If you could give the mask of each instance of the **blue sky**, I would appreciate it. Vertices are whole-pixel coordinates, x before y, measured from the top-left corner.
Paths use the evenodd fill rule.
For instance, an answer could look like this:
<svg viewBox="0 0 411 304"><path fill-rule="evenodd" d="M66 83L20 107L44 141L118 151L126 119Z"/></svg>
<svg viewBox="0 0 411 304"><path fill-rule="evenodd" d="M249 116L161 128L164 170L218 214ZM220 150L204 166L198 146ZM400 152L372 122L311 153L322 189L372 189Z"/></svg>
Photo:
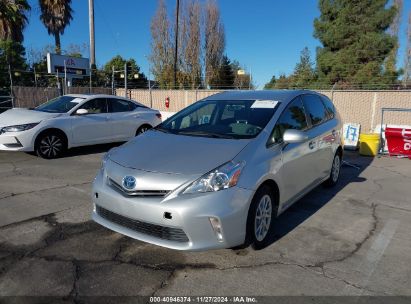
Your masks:
<svg viewBox="0 0 411 304"><path fill-rule="evenodd" d="M230 59L235 59L252 72L255 84L261 88L274 75L278 76L282 73L290 74L299 60L300 52L307 45L315 59L315 48L321 44L313 37L313 21L319 14L316 0L218 0L226 32L226 52ZM157 0L95 0L96 55L97 65L100 66L117 54L127 58L134 57L144 73L148 75L149 65L145 56L150 54L150 21L155 12L157 5ZM81 44L88 44L89 39L88 16L88 0L72 0L74 13L74 18L61 38L63 50L70 43ZM48 44L54 44L54 38L48 35L47 31L39 20L39 6L37 0L28 0L32 8L29 19L29 24L25 31L25 43L26 48L40 49ZM402 65L404 60L406 34L406 23L408 14L411 10L411 0L404 0L404 11L400 35L400 47L398 63ZM176 0L165 0L172 16Z"/></svg>

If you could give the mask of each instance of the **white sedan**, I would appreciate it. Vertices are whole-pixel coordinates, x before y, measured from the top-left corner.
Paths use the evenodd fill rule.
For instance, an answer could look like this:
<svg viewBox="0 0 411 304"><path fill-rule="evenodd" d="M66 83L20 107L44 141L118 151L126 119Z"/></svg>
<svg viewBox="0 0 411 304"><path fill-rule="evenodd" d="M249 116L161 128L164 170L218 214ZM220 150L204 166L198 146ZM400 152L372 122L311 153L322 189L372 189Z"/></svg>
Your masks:
<svg viewBox="0 0 411 304"><path fill-rule="evenodd" d="M33 109L27 109L15 108L0 114L0 150L36 152L38 156L49 159L59 157L69 148L81 146L126 141L161 123L161 116L160 112L147 107L135 101L120 97L108 95L76 95L72 94L58 97Z"/></svg>

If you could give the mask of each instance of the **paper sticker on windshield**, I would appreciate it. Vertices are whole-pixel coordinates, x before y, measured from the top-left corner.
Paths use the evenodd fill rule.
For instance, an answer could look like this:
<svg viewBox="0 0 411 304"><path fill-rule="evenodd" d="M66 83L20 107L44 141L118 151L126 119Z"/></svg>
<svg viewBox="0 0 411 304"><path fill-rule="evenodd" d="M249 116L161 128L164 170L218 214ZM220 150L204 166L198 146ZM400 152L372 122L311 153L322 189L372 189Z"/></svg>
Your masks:
<svg viewBox="0 0 411 304"><path fill-rule="evenodd" d="M83 98L75 98L69 102L76 103L77 103L77 104L83 101L85 99Z"/></svg>
<svg viewBox="0 0 411 304"><path fill-rule="evenodd" d="M272 100L257 100L252 104L251 108L262 108L273 109L278 103L278 101Z"/></svg>

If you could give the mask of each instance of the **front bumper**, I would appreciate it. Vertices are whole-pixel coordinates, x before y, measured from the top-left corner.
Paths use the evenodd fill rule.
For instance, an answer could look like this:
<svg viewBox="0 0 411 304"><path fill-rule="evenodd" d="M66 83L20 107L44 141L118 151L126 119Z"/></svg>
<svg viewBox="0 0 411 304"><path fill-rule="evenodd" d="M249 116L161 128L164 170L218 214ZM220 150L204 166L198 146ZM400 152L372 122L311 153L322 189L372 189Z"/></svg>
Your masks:
<svg viewBox="0 0 411 304"><path fill-rule="evenodd" d="M36 128L20 132L9 132L0 134L0 150L9 151L21 151L30 152L34 151L34 140L36 133Z"/></svg>
<svg viewBox="0 0 411 304"><path fill-rule="evenodd" d="M106 183L103 172L99 172L93 184L93 199L94 209L92 215L94 221L110 229L135 239L165 247L180 250L188 250L192 251L234 247L243 244L245 239L247 215L249 206L254 193L250 190L236 187L216 192L192 195L182 195L171 199L142 197L127 197L114 190ZM123 225L107 219L98 212L102 208L120 216L127 221L133 220L157 227L161 226L168 230L182 230L187 237L187 241L160 238L153 235L132 229L130 225ZM210 222L210 217L217 218L220 222L222 230L222 240L218 239L217 235ZM171 219L165 217L165 213L171 214Z"/></svg>

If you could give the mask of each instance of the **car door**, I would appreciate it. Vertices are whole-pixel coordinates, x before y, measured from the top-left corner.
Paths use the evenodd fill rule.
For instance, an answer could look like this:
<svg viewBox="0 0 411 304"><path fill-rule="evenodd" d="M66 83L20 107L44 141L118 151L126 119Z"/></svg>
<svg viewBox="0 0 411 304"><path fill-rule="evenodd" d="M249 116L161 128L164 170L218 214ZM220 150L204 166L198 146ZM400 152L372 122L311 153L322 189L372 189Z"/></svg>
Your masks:
<svg viewBox="0 0 411 304"><path fill-rule="evenodd" d="M319 182L328 176L329 174L333 157L332 145L334 136L332 123L329 119L329 114L320 97L312 94L304 94L302 97L304 107L308 117L308 122L310 126L308 133L310 141L309 143L311 150L313 153L311 159L313 166L314 182Z"/></svg>
<svg viewBox="0 0 411 304"><path fill-rule="evenodd" d="M275 126L271 135L270 140L273 145L277 143L282 145L281 159L282 163L280 171L281 181L283 186L281 203L285 206L290 202L312 183L313 176L311 171L313 167L310 161L310 157L311 151L308 140L306 142L285 144L282 139L284 132L288 129L300 130L306 132L308 131L308 124L307 119L301 98L297 97L290 103L280 116Z"/></svg>
<svg viewBox="0 0 411 304"><path fill-rule="evenodd" d="M137 110L138 106L132 102L124 99L112 98L107 98L109 111L108 118L112 134L113 140L127 140L135 136L138 128L140 124L140 114Z"/></svg>
<svg viewBox="0 0 411 304"><path fill-rule="evenodd" d="M72 133L74 145L82 145L95 144L109 142L111 138L111 133L107 118L107 102L105 98L95 98L87 101L76 110L85 109L89 112L87 114L79 115L75 114L75 111L72 115Z"/></svg>

